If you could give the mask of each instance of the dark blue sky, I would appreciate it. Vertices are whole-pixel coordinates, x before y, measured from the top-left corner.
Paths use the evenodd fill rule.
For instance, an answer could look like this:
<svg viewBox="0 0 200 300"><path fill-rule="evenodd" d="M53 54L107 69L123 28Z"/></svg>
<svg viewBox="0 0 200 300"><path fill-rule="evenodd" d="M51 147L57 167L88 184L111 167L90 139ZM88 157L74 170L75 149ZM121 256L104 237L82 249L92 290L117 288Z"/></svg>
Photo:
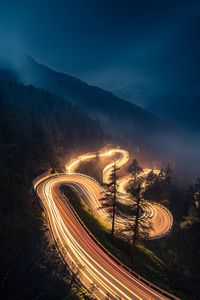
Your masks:
<svg viewBox="0 0 200 300"><path fill-rule="evenodd" d="M0 41L23 50L42 62L56 69L64 71L87 81L113 90L117 87L128 85L148 85L163 88L190 88L199 85L199 78L200 62L199 58L200 48L200 1L152 1L148 0L144 1L94 0L26 1L7 1L0 0Z"/></svg>

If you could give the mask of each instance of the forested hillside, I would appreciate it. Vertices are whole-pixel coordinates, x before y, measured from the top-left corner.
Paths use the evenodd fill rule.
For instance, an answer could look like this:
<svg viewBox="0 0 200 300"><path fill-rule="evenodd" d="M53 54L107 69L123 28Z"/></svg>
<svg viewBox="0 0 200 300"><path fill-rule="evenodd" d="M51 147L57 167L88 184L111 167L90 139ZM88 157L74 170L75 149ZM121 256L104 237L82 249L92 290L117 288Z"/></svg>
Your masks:
<svg viewBox="0 0 200 300"><path fill-rule="evenodd" d="M32 58L16 51L4 51L0 56L0 66L2 65L9 69L18 81L26 84L31 84L62 96L76 104L83 109L88 112L91 116L100 120L105 131L106 131L113 136L121 139L125 142L129 141L137 141L150 147L151 142L151 137L154 137L158 134L165 132L169 129L167 125L154 115L134 104L124 100L105 90L88 84L74 77L64 73L55 71L46 66L39 63Z"/></svg>
<svg viewBox="0 0 200 300"><path fill-rule="evenodd" d="M67 101L61 98L32 86L26 87L11 80L6 79L5 72L1 72L0 81L0 150L1 154L0 167L0 240L1 247L0 254L1 267L0 274L1 295L3 299L57 299L66 293L65 277L67 273L60 262L52 247L49 248L46 235L47 231L42 212L32 191L32 180L43 171L51 168L61 170L64 163L72 154L98 148L103 145L103 132L98 122L91 119L84 113Z"/></svg>

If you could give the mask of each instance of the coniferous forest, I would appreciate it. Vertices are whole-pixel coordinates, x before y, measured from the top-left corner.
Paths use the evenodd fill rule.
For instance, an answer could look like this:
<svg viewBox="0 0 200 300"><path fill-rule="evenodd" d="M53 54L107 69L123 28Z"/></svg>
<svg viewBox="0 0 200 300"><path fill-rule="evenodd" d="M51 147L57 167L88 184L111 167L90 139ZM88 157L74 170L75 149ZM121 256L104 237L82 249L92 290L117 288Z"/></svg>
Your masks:
<svg viewBox="0 0 200 300"><path fill-rule="evenodd" d="M87 114L74 107L70 102L32 86L26 87L2 76L0 82L0 150L1 154L0 167L0 187L1 191L0 212L0 239L1 249L0 253L1 267L0 271L1 295L5 295L5 299L57 299L66 293L66 280L70 281L68 272L60 260L54 246L49 244L48 239L49 235L41 209L32 188L32 182L35 177L50 169L62 171L66 161L72 157L73 150L82 152L102 146L104 139L104 135L99 123L89 118Z"/></svg>
<svg viewBox="0 0 200 300"><path fill-rule="evenodd" d="M92 0L6 1L0 0L0 299L5 300L151 300L196 300L200 299L200 63L200 2L195 0L150 1L118 0Z"/></svg>

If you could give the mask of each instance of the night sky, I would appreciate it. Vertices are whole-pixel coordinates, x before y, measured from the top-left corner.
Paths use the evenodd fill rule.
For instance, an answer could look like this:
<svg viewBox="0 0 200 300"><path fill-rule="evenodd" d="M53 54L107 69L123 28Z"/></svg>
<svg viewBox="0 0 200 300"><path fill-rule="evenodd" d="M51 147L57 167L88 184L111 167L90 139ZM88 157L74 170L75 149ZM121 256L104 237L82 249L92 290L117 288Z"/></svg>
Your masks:
<svg viewBox="0 0 200 300"><path fill-rule="evenodd" d="M91 83L113 90L133 85L142 85L153 86L159 89L188 89L197 88L199 84L200 61L199 57L200 49L200 1L149 1L140 1L96 0L30 1L4 1L0 0L0 40L2 44L6 44L22 50L34 57L39 61L57 69L73 75Z"/></svg>

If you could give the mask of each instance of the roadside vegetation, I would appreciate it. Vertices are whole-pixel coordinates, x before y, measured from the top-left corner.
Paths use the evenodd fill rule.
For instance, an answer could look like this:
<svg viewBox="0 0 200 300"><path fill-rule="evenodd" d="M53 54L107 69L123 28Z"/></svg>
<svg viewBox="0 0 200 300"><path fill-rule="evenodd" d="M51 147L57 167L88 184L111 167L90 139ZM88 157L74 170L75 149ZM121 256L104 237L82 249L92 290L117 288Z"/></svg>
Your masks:
<svg viewBox="0 0 200 300"><path fill-rule="evenodd" d="M65 161L73 155L80 153L98 149L104 144L104 137L99 122L91 119L84 113L62 98L31 86L26 87L11 80L6 79L1 76L0 81L0 149L1 156L0 165L0 259L1 263L0 274L0 290L2 299L13 299L17 300L36 299L42 300L49 299L83 299L92 298L82 291L76 281L63 264L54 245L42 211L32 189L32 181L36 176L49 169L62 170ZM154 283L184 299L198 299L200 292L200 182L199 178L188 188L177 186L171 168L168 166L157 175L149 174L144 192L138 185L136 194L139 203L143 198L152 201L156 201L168 207L174 216L174 225L171 234L165 238L151 241L139 237L134 246L118 237L111 239L111 233L96 220L89 209L78 196L70 190L65 190L66 194L84 222L97 238L106 248L127 265ZM132 259L133 247L135 259ZM137 212L133 207L131 213ZM116 210L121 209L119 204ZM88 174L93 176L90 172L88 168Z"/></svg>
<svg viewBox="0 0 200 300"><path fill-rule="evenodd" d="M174 177L173 170L168 166L162 169L157 175L150 172L147 178L145 189L141 189L141 185L137 185L134 189L134 184L137 183L137 178L133 176L134 183L129 187L129 191L135 199L141 200L140 197L157 202L169 208L173 214L174 222L171 233L162 239L149 240L139 236L131 241L131 243L120 238L116 234L114 239L111 239L111 233L104 227L99 222L94 216L89 208L80 197L68 188L64 188L64 192L85 224L95 236L104 246L108 250L125 264L153 283L181 298L187 300L196 300L199 296L200 252L199 247L200 233L200 210L199 206L200 200L200 182L199 178L190 188L185 189L177 185ZM132 227L133 232L137 232L136 228Z"/></svg>
<svg viewBox="0 0 200 300"><path fill-rule="evenodd" d="M65 160L70 157L72 152L80 151L82 152L102 146L103 134L98 122L92 120L84 113L80 111L65 100L32 86L26 87L11 80L6 79L0 72L0 152L1 156L0 165L0 271L0 291L1 299L16 300L39 299L37 300L71 299L78 296L72 296L70 285L70 275L60 258L52 240L42 211L38 200L32 190L32 180L41 173L51 168L62 170ZM79 293L79 289L73 285L73 295ZM79 149L81 143L82 149Z"/></svg>

